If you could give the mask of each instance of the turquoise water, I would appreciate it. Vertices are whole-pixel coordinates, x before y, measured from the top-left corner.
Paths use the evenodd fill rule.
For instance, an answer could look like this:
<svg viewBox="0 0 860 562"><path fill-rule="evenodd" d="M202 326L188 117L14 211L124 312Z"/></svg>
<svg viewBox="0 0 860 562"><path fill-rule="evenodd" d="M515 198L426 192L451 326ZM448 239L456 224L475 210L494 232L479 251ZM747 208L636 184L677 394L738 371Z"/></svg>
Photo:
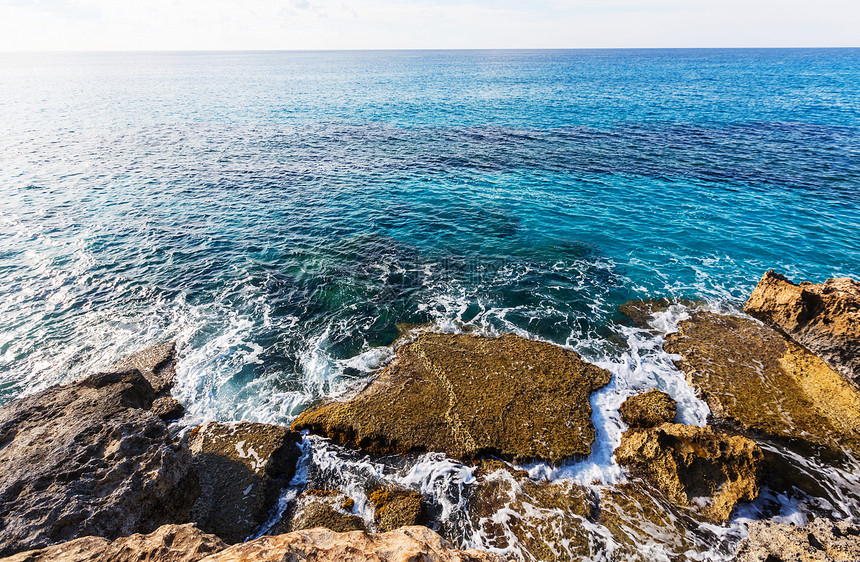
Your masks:
<svg viewBox="0 0 860 562"><path fill-rule="evenodd" d="M634 50L630 51L539 51L82 54L0 54L0 403L102 366L146 344L177 339L183 348L176 395L188 406L191 421L245 419L286 423L316 399L350 392L390 357L400 324L430 324L437 330L511 331L573 347L616 374L612 387L594 399L599 442L591 458L570 470L609 480L623 478L609 455L618 438L617 403L637 388L659 386L672 391L689 423L702 423L706 412L660 348L661 338L631 328L615 313L618 303L659 296L703 299L719 309L739 308L765 269L776 269L800 281L860 273L860 50Z"/></svg>

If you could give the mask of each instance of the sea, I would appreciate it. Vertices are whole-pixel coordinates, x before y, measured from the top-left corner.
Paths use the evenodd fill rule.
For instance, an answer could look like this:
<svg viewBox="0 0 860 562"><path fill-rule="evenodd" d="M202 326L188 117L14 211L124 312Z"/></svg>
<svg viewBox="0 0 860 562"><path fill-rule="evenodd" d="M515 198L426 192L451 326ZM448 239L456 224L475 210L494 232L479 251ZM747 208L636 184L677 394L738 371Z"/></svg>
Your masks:
<svg viewBox="0 0 860 562"><path fill-rule="evenodd" d="M602 489L630 478L611 457L623 430L617 408L627 396L658 387L678 400L680 421L703 426L709 411L662 348L663 339L689 312L684 304L673 305L642 329L625 320L617 307L628 300L667 298L737 315L761 275L772 268L797 281L860 275L860 49L721 49L717 50L637 50L21 53L0 53L0 403L81 377L149 344L177 341L180 356L174 396L187 408L184 428L209 420L289 424L300 412L324 400L350 397L392 359L397 340L421 330L494 334L511 333L568 347L614 374L610 385L591 396L597 438L590 456L557 467L536 463L524 467L536 479L573 482ZM396 461L370 457L306 435L302 471L282 499L282 509L309 479L325 477L355 497L357 513L372 519L361 483L371 478L420 490L436 511L436 524L457 546L487 548L519 560L538 559L513 537L500 547L467 520L465 490L475 478L474 469L434 453ZM804 500L768 493L685 554L693 560L728 560L748 521L764 516L801 523L807 518ZM842 518L860 512L860 471L809 466L830 492L816 501ZM654 541L640 544L653 560L672 559L678 553ZM607 546L590 553L593 560L612 559L612 534L598 529Z"/></svg>

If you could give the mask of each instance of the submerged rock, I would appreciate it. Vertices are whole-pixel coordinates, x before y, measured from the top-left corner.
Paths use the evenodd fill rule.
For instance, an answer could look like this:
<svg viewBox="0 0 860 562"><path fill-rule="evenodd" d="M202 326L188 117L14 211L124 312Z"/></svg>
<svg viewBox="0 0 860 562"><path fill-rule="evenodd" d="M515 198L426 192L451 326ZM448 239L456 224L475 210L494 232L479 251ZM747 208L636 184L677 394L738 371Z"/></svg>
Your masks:
<svg viewBox="0 0 860 562"><path fill-rule="evenodd" d="M437 451L461 459L473 459L489 454L516 460L540 459L556 462L568 457L588 454L595 435L591 419L590 394L610 381L610 372L585 362L574 352L551 344L532 341L510 334L497 338L475 336L425 333L400 348L395 359L366 389L347 402L334 402L302 413L293 425L293 429L306 430L379 454Z"/></svg>
<svg viewBox="0 0 860 562"><path fill-rule="evenodd" d="M529 478L527 473L515 470L498 461L481 461L476 472L478 476L468 503L469 514L473 526L486 544L494 549L503 550L517 548L535 560L550 561L589 560L600 552L602 541L586 526L596 514L597 498L588 488L568 482L537 482Z"/></svg>
<svg viewBox="0 0 860 562"><path fill-rule="evenodd" d="M347 560L374 562L411 562L421 560L440 562L503 562L502 558L493 554L472 549L466 550L455 550L435 532L423 526L411 526L380 534L372 534L362 531L339 533L326 529L310 529L277 536L266 536L241 544L236 545L203 559L206 562L246 562L308 560L320 562L341 562Z"/></svg>
<svg viewBox="0 0 860 562"><path fill-rule="evenodd" d="M204 533L191 523L182 525L165 525L150 534L137 534L112 541L99 537L85 537L42 549L25 552L0 560L0 562L197 562L207 556L225 549L228 545L216 536Z"/></svg>
<svg viewBox="0 0 860 562"><path fill-rule="evenodd" d="M860 395L851 383L847 382L820 359L767 326L751 319L699 311L692 313L690 319L679 323L679 331L666 337L665 350L682 358L676 363L709 406L714 416L754 433L790 440L802 445L822 445L838 451L842 447L858 452L860 440Z"/></svg>
<svg viewBox="0 0 860 562"><path fill-rule="evenodd" d="M653 428L628 430L623 434L621 442L615 453L618 462L642 474L677 504L697 509L706 517L718 522L727 522L735 505L740 502L754 500L759 492L759 479L763 456L762 452L754 442L742 436L728 436L717 433L711 428L666 423Z"/></svg>
<svg viewBox="0 0 860 562"><path fill-rule="evenodd" d="M860 383L860 283L849 278L828 279L822 285L805 282L795 284L773 271L768 271L762 278L745 305L745 312L779 329L799 344L823 359L830 367L855 383Z"/></svg>
<svg viewBox="0 0 860 562"><path fill-rule="evenodd" d="M200 476L201 494L193 508L191 517L204 531L213 533L232 544L246 539L265 520L269 510L277 499L279 493L290 481L294 474L300 451L298 444L301 436L284 427L265 424L244 422L232 424L211 422L193 429L187 440Z"/></svg>
<svg viewBox="0 0 860 562"><path fill-rule="evenodd" d="M366 529L363 519L350 513L353 506L353 500L340 491L327 491L310 489L304 492L297 498L293 508L290 522L287 526L277 525L276 529L287 527L292 531L316 528L324 528L337 532L362 531ZM278 531L267 534L278 534Z"/></svg>
<svg viewBox="0 0 860 562"><path fill-rule="evenodd" d="M628 398L619 408L619 412L624 422L630 427L641 428L653 427L660 424L673 422L677 411L677 404L669 395L656 389L652 389L645 393Z"/></svg>
<svg viewBox="0 0 860 562"><path fill-rule="evenodd" d="M165 423L150 410L156 395L149 381L137 370L96 374L71 384L53 387L3 406L0 410L0 555L37 548L88 535L112 538L139 532L150 532L163 524L186 520L199 492L197 475L189 451L172 438Z"/></svg>
<svg viewBox="0 0 860 562"><path fill-rule="evenodd" d="M405 526L412 526L424 523L424 504L420 493L409 490L387 487L380 487L371 491L369 500L375 509L374 517L378 532L385 532Z"/></svg>
<svg viewBox="0 0 860 562"><path fill-rule="evenodd" d="M806 526L800 526L769 521L756 521L749 524L749 537L743 540L734 559L740 562L855 562L860 559L860 528L849 522L835 522L825 518L815 520Z"/></svg>
<svg viewBox="0 0 860 562"><path fill-rule="evenodd" d="M636 300L627 301L617 307L618 312L628 319L635 327L642 328L648 328L651 321L657 313L663 312L674 306L679 305L687 307L694 307L696 303L686 299L682 299L654 298L656 299Z"/></svg>

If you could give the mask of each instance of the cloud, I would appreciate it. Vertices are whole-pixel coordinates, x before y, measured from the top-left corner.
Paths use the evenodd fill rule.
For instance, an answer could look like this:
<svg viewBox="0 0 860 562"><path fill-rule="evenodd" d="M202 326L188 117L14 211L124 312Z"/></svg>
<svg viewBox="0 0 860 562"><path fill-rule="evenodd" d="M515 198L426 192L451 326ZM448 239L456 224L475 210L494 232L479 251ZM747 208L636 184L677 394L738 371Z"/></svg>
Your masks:
<svg viewBox="0 0 860 562"><path fill-rule="evenodd" d="M817 2L762 0L536 0L529 2L502 0L257 0L152 0L146 3L123 0L0 0L0 50L112 50L453 48L704 47L741 46L857 46L860 33L860 6L845 0L821 0Z"/></svg>

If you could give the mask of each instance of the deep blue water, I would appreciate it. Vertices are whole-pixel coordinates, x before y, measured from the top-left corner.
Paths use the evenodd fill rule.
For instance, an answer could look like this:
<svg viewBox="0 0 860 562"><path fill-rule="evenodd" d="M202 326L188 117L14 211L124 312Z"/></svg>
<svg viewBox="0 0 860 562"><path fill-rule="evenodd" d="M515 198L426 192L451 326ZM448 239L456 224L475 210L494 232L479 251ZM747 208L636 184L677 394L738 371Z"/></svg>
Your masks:
<svg viewBox="0 0 860 562"><path fill-rule="evenodd" d="M434 329L513 332L570 346L614 372L614 382L592 400L599 439L590 458L560 474L609 483L624 477L610 455L622 431L616 406L635 389L660 386L679 400L683 420L702 424L706 411L661 348L661 335L625 326L615 307L630 299L673 297L706 300L713 308L738 309L763 272L773 268L801 281L860 273L860 50L689 50L75 54L1 54L0 64L0 403L103 366L144 345L177 339L183 350L175 394L189 409L189 423L210 418L288 422L312 401L355 389L392 355L391 346L404 324L431 324ZM433 462L427 472L415 469L402 482L431 491L433 478L467 478L467 470ZM834 487L857 488L847 476ZM789 517L796 504L778 500ZM349 473L344 460L333 473Z"/></svg>

